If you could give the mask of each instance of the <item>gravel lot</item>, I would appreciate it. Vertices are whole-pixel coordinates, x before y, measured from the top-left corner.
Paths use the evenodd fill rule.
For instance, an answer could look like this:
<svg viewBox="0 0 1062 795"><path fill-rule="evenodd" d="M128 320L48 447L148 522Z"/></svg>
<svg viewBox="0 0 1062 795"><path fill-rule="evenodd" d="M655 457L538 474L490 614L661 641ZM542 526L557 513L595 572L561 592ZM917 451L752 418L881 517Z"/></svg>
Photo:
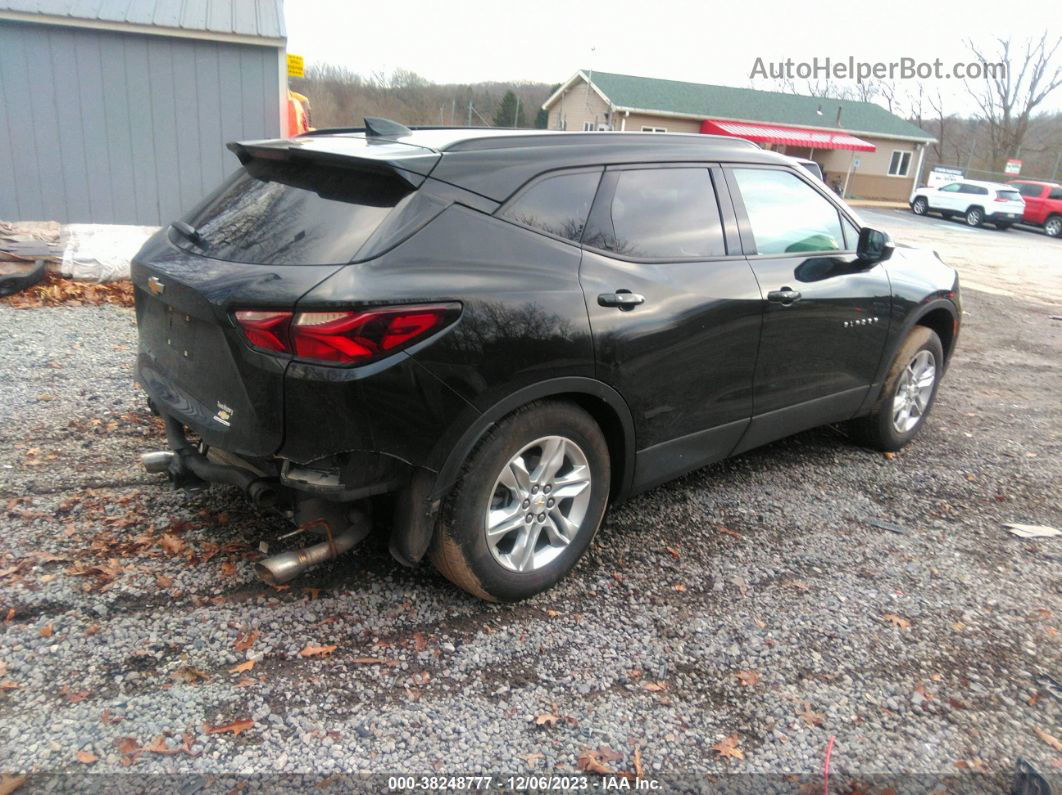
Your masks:
<svg viewBox="0 0 1062 795"><path fill-rule="evenodd" d="M1060 737L1058 703L1061 539L1020 540L1001 528L1008 520L1062 526L1059 356L1062 346L1058 307L968 290L964 333L931 421L918 441L893 459L853 446L835 428L813 431L695 473L613 509L588 556L559 588L517 606L488 606L457 591L428 567L408 571L390 559L384 538L374 534L352 554L276 591L255 581L251 564L260 540L286 530L282 521L257 513L231 490L177 494L137 469L136 454L162 446L162 436L132 382L133 312L109 307L16 310L0 305L0 575L0 756L5 770L28 776L27 788L86 784L57 774L123 774L107 784L141 791L163 773L302 773L315 783L343 773L511 774L578 772L592 750L604 767L660 779L665 790L728 785L763 792L767 780L730 773L791 774L769 785L779 791L821 779L825 749L832 736L831 781L928 789L939 776L969 790L1002 788L1019 756L1057 777L1061 757L1037 731ZM299 656L308 645L337 646L329 656ZM254 722L240 733L207 731L238 721ZM744 758L718 753L729 736Z"/></svg>

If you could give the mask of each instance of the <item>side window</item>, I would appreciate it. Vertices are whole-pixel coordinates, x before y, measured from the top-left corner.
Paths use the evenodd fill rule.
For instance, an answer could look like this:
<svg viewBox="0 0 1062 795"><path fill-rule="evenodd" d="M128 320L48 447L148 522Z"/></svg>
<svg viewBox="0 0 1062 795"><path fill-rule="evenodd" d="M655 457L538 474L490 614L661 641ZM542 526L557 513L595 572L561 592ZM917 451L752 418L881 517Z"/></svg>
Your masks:
<svg viewBox="0 0 1062 795"><path fill-rule="evenodd" d="M1042 190L1042 186L1022 183L1015 183L1014 185L1022 196L1026 197L1037 198L1040 196Z"/></svg>
<svg viewBox="0 0 1062 795"><path fill-rule="evenodd" d="M663 169L638 169L618 172L609 214L601 212L597 222L604 228L591 228L583 241L586 245L635 258L672 259L722 256L726 253L720 214L713 188L710 173L707 168L667 168Z"/></svg>
<svg viewBox="0 0 1062 795"><path fill-rule="evenodd" d="M795 175L786 171L763 169L735 169L734 173L754 235L757 254L778 254L841 250L844 245L839 213L835 206Z"/></svg>
<svg viewBox="0 0 1062 795"><path fill-rule="evenodd" d="M960 192L962 185L961 183L950 183L940 188L940 192Z"/></svg>
<svg viewBox="0 0 1062 795"><path fill-rule="evenodd" d="M596 192L601 171L563 174L547 178L533 185L501 213L501 217L576 242L581 239L588 214Z"/></svg>
<svg viewBox="0 0 1062 795"><path fill-rule="evenodd" d="M845 249L852 251L856 250L859 234L859 230L846 218L842 215L842 224L845 241Z"/></svg>
<svg viewBox="0 0 1062 795"><path fill-rule="evenodd" d="M1062 188L1055 188L1050 191L1047 198L1051 200L1062 200Z"/></svg>

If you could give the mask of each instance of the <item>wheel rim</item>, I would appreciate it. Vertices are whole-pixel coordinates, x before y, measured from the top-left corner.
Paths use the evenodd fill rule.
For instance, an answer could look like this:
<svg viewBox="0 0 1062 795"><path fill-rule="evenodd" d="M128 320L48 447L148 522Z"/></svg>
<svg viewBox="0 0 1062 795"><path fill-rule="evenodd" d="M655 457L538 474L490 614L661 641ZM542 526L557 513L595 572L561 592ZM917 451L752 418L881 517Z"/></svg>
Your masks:
<svg viewBox="0 0 1062 795"><path fill-rule="evenodd" d="M922 215L926 212L926 202L921 199L915 201L913 209L914 209L915 214Z"/></svg>
<svg viewBox="0 0 1062 795"><path fill-rule="evenodd" d="M530 443L513 456L496 478L485 515L485 534L488 547L497 562L511 571L526 572L538 570L552 562L576 539L586 515L591 493L591 475L586 455L573 440L560 436L547 436Z"/></svg>
<svg viewBox="0 0 1062 795"><path fill-rule="evenodd" d="M913 429L922 420L928 407L936 377L935 359L930 351L924 350L918 352L901 374L893 402L893 426L899 433L906 433Z"/></svg>
<svg viewBox="0 0 1062 795"><path fill-rule="evenodd" d="M967 223L972 226L979 225L982 219L982 216L979 210L972 210L966 214Z"/></svg>
<svg viewBox="0 0 1062 795"><path fill-rule="evenodd" d="M1045 230L1049 236L1056 237L1062 233L1062 219L1056 218L1052 218L1046 223Z"/></svg>

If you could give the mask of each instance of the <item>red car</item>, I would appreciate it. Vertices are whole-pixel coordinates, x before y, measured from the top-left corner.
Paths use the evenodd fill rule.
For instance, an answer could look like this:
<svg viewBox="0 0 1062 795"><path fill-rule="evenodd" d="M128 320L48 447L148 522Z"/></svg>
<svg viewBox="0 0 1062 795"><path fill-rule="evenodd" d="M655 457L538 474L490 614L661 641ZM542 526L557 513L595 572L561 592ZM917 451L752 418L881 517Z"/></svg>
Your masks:
<svg viewBox="0 0 1062 795"><path fill-rule="evenodd" d="M1025 200L1023 222L1042 227L1049 237L1062 237L1062 185L1046 182L1030 180L1013 180L1008 183L1014 185Z"/></svg>

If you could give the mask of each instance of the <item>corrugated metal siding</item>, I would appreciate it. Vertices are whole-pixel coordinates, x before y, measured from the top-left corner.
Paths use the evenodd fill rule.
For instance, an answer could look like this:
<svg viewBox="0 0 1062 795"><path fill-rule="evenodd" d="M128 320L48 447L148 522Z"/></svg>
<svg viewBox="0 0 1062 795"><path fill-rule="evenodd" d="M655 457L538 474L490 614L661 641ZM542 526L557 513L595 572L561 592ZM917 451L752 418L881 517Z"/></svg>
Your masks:
<svg viewBox="0 0 1062 795"><path fill-rule="evenodd" d="M277 49L263 47L6 22L0 21L0 218L7 220L55 220L66 222L161 224L178 217L237 167L238 161L223 146L230 140L279 136L279 73Z"/></svg>
<svg viewBox="0 0 1062 795"><path fill-rule="evenodd" d="M146 25L195 31L245 35L266 38L282 38L286 37L283 14L283 0L0 0L0 11L12 11L115 23Z"/></svg>

